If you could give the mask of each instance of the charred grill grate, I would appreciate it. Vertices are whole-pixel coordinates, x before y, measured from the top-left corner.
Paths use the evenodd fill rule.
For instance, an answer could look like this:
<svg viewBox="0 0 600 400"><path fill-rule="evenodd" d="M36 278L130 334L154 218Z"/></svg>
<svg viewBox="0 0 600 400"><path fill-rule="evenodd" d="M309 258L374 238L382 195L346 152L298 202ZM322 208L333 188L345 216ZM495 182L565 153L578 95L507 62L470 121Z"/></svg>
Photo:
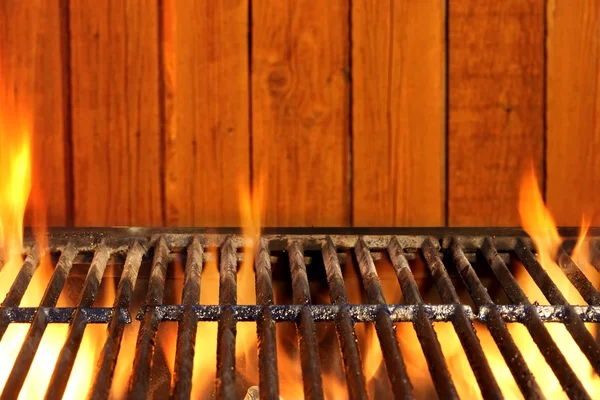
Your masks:
<svg viewBox="0 0 600 400"><path fill-rule="evenodd" d="M600 321L600 295L567 253L578 232L567 228L561 232L566 239L558 257L559 267L588 304L570 305L535 257L531 241L518 229L357 229L265 230L255 253L256 305L238 305L236 276L240 249L246 243L237 230L169 230L117 228L94 230L51 230L49 236L50 252L60 256L39 307L18 307L40 259L40 251L26 235L26 258L0 309L0 339L11 323L29 323L30 327L1 397L13 398L21 389L45 330L52 323L69 323L67 339L59 355L47 392L47 398L60 398L64 393L87 323L103 323L108 325L106 340L101 350L90 393L90 398L107 399L125 327L132 321L131 312L141 321L129 389L130 398L146 398L151 382L152 360L159 326L162 321L178 321L178 329L172 392L174 398L190 398L197 321L218 321L216 397L236 398L235 344L236 323L256 320L258 343L260 397L275 399L279 396L276 337L276 322L296 322L305 398L323 398L323 384L315 326L322 321L334 322L341 351L349 397L356 399L367 398L367 388L354 326L358 322L374 323L392 388L397 397L412 398L413 389L396 336L394 322L412 322L428 366L435 389L441 399L458 397L437 336L432 326L435 321L451 322L459 338L484 398L502 398L502 394L471 322L477 320L485 323L525 398L543 398L543 394L526 361L507 329L507 322L519 322L525 326L569 398L590 398L581 382L548 332L545 322L562 322L596 372L600 374L600 347L583 323ZM219 305L199 305L203 261L210 256L205 249L219 247ZM351 250L358 264L368 304L350 304L340 265L343 250ZM312 304L305 253L309 250L320 253L328 287L330 304ZM274 304L272 269L273 253L285 251L293 295L293 305ZM373 258L384 252L393 265L405 304L388 304L380 283ZM107 265L118 257L124 266L112 308L92 307ZM170 258L184 253L186 261L181 305L164 305L165 283ZM89 263L77 307L55 308L74 263ZM531 303L509 269L510 256L520 260L550 304L546 306ZM425 261L442 304L426 304L408 261L418 256ZM135 311L132 306L135 285L143 260L151 260L147 293L143 306ZM501 286L510 304L495 304L481 279L483 269L473 267L482 262ZM458 275L473 304L463 302L450 274ZM598 270L600 257L595 256L591 262Z"/></svg>

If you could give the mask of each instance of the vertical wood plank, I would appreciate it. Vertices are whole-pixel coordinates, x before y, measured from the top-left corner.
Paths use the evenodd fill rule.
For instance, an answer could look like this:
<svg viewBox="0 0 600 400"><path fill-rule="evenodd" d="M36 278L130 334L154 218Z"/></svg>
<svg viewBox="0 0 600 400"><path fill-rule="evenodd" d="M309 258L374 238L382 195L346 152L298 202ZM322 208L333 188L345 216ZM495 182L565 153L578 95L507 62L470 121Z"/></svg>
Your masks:
<svg viewBox="0 0 600 400"><path fill-rule="evenodd" d="M544 2L537 0L509 0L505 1L455 0L449 3L449 73L448 200L449 224L453 226L508 225L520 225L517 207L518 191L524 164L533 161L538 177L542 178L544 142L544 13Z"/></svg>
<svg viewBox="0 0 600 400"><path fill-rule="evenodd" d="M345 225L350 224L349 156L349 2L345 0L332 0L319 3L318 8L302 1L254 0L252 5L252 121L253 181L265 180L265 224L285 226L293 225L304 226Z"/></svg>
<svg viewBox="0 0 600 400"><path fill-rule="evenodd" d="M168 225L225 226L240 226L240 194L242 189L247 189L250 175L249 140L248 8L248 0L232 1L188 0L166 0L164 4L163 21L163 58L166 82L165 92L166 148L166 217Z"/></svg>
<svg viewBox="0 0 600 400"><path fill-rule="evenodd" d="M70 6L72 116L73 144L73 160L75 221L76 225L162 225L162 221L159 98L158 1L128 0L112 0L100 1L72 0Z"/></svg>
<svg viewBox="0 0 600 400"><path fill-rule="evenodd" d="M393 1L352 1L353 166L354 224L360 226L423 226L444 224L444 155L445 117L444 73L445 67L444 44L444 2L439 0L414 1L410 0Z"/></svg>
<svg viewBox="0 0 600 400"><path fill-rule="evenodd" d="M590 218L592 213L596 213L593 223L597 225L600 221L600 210L597 205L600 194L600 123L600 3L595 0L548 0L548 18L547 137L547 202L557 224L562 225L576 226L580 225L583 212Z"/></svg>
<svg viewBox="0 0 600 400"><path fill-rule="evenodd" d="M11 90L15 94L16 106L23 109L31 123L32 135L32 193L26 218L26 225L45 222L50 225L57 226L67 225L67 181L65 165L65 114L64 78L62 68L63 47L61 41L61 13L60 2L7 0L0 2L0 71L3 90ZM47 221L33 221L33 212L46 211L38 207L47 209Z"/></svg>

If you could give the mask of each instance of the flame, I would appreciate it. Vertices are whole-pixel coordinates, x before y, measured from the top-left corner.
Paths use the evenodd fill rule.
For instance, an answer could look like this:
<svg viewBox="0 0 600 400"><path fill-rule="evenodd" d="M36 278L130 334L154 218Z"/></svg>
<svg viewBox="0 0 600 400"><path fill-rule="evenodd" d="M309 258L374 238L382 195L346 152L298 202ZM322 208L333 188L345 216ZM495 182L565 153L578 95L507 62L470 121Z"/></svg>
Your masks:
<svg viewBox="0 0 600 400"><path fill-rule="evenodd" d="M6 87L0 94L0 143L0 167L4 173L0 178L0 199L2 203L0 209L0 241L3 252L4 265L0 274L0 294L5 295L17 274L22 264L23 226L25 211L31 188L31 128L25 119L19 117L15 99L11 97L10 92Z"/></svg>
<svg viewBox="0 0 600 400"><path fill-rule="evenodd" d="M539 189L533 166L524 175L520 190L519 209L523 228L532 239L536 248L538 261L571 304L586 304L555 261L562 241L552 215L546 207ZM481 393L463 349L450 323L436 323L435 328L457 390L461 397L472 398L481 398ZM566 394L525 327L520 324L508 324L509 331L546 397L551 398L567 398ZM546 326L554 340L560 347L567 360L585 387L594 398L600 395L600 380L589 363L564 326L557 324L547 324ZM510 398L523 398L519 389L494 340L484 324L475 322L474 326L495 377L505 397ZM597 286L599 275L589 263L589 242L586 236L590 221L584 217L581 232L572 255L574 260L590 280ZM519 264L515 277L531 302L549 304L523 265ZM417 363L407 362L421 368L427 368L424 360ZM594 335L596 327L589 324L588 328ZM402 350L411 355L408 346L404 346Z"/></svg>
<svg viewBox="0 0 600 400"><path fill-rule="evenodd" d="M540 263L568 301L573 304L585 305L584 301L554 260L562 241L553 218L543 201L533 167L524 176L521 188L519 202L519 207L523 228L532 239L537 251L537 256ZM588 392L594 397L600 396L600 379L591 366L564 326L557 324L547 324L548 329L555 342L559 345L568 362ZM517 343L542 389L545 395L550 398L562 398L566 395L553 375L541 371L543 365L547 367L543 358L531 343L523 343L523 338L529 337L515 332L515 328L511 323L509 327ZM594 285L598 287L600 275L589 265L589 244L586 236L589 225L589 221L584 215L579 238L572 255L574 260ZM521 265L516 277L531 301L537 301L541 303L547 303L540 290ZM595 334L596 327L589 324L588 328Z"/></svg>
<svg viewBox="0 0 600 400"><path fill-rule="evenodd" d="M194 360L192 392L192 398L207 398L214 388L214 381L216 373L217 333L218 323L214 322L199 322L197 330ZM215 250L210 252L211 257L205 262L202 272L202 287L200 299L201 304L219 304L219 287L218 252Z"/></svg>
<svg viewBox="0 0 600 400"><path fill-rule="evenodd" d="M584 305L584 301L555 261L559 249L562 241L554 220L544 203L532 166L524 175L520 190L519 209L523 228L532 239L536 248L538 260L559 289L570 303ZM436 323L435 328L457 390L461 397L470 398L481 398L481 393L463 349L450 323ZM567 398L566 394L525 327L520 324L508 324L509 331L546 397L551 398ZM586 389L593 398L600 396L600 380L589 363L564 326L560 324L547 324L546 327ZM476 322L474 326L498 384L506 398L523 398L521 393L507 365L490 333L484 325ZM598 288L600 275L589 263L589 241L586 236L591 221L583 217L580 234L572 254L573 259L592 283ZM549 304L523 265L518 263L515 278L531 302ZM414 350L400 342L408 366L419 369L426 369L426 362L422 360L416 362L412 360ZM588 323L587 328L595 335L596 326Z"/></svg>
<svg viewBox="0 0 600 400"><path fill-rule="evenodd" d="M256 304L254 260L258 249L264 213L264 175L260 175L256 183L249 188L243 185L240 191L241 225L244 240L243 259L239 267L237 277L237 296L238 304ZM257 334L255 323L242 323L237 323L236 348L236 365L241 373L250 385L258 385Z"/></svg>
<svg viewBox="0 0 600 400"><path fill-rule="evenodd" d="M123 334L121 346L118 355L113 380L111 384L110 398L115 399L122 399L126 397L128 386L132 371L132 367L135 355L135 345L140 327L140 321L134 319L131 324L126 325Z"/></svg>
<svg viewBox="0 0 600 400"><path fill-rule="evenodd" d="M242 234L244 241L242 262L239 267L237 276L238 304L256 304L255 277L254 262L256 253L259 249L261 232L264 220L265 202L265 174L258 174L258 178L250 191L242 186L240 201L242 224ZM286 399L303 398L302 374L299 351L295 333L295 325L290 323L279 323L276 332L277 358L281 398ZM258 385L257 331L255 323L243 323L237 323L236 350L236 364L248 387Z"/></svg>
<svg viewBox="0 0 600 400"><path fill-rule="evenodd" d="M4 173L0 177L0 243L4 264L0 273L0 295L5 296L20 270L23 263L23 232L26 210L31 212L31 222L38 250L39 264L19 304L23 307L38 307L53 271L52 263L49 255L46 231L46 213L43 195L36 184L32 184L32 135L31 116L21 102L17 101L15 89L0 80L0 167ZM45 394L52 372L48 365L55 365L56 361L65 341L68 328L67 324L50 324L44 333L23 386L18 396L19 399L42 398ZM85 396L91 379L98 335L102 331L103 326L90 327L86 331L65 394L65 398L81 398ZM29 328L29 324L10 324L0 343L0 357L3 361L0 366L0 391L3 389Z"/></svg>

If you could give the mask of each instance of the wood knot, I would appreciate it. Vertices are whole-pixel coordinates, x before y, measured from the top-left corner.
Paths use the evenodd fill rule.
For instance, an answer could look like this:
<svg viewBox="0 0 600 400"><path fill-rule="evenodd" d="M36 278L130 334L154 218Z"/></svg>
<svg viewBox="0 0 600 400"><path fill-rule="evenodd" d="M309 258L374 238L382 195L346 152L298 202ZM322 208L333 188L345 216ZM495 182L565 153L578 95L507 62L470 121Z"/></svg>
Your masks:
<svg viewBox="0 0 600 400"><path fill-rule="evenodd" d="M283 68L279 68L270 72L267 78L268 85L269 89L272 94L277 94L286 91L289 84L289 74L287 70Z"/></svg>

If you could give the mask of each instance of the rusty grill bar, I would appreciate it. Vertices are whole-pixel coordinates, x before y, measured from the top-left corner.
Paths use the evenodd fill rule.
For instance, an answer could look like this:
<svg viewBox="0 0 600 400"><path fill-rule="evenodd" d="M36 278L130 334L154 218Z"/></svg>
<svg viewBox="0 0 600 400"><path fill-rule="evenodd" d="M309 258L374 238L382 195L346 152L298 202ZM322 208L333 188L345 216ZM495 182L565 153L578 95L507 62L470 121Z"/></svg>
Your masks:
<svg viewBox="0 0 600 400"><path fill-rule="evenodd" d="M596 372L600 373L600 347L583 323L600 323L600 294L567 253L579 232L574 229L561 229L565 242L556 259L560 269L588 304L570 304L536 258L531 240L519 229L266 229L257 244L254 260L256 304L237 304L237 271L241 250L250 243L237 229L169 229L118 228L90 230L52 229L49 234L49 249L38 249L30 235L26 234L25 261L0 308L0 339L12 322L31 324L1 396L13 399L22 387L46 328L52 323L69 324L67 338L59 354L46 394L49 399L63 396L87 323L106 323L107 330L88 397L100 400L108 396L125 327L132 322L132 315L140 321L129 389L129 398L146 398L151 382L152 361L160 323L176 320L178 328L171 396L178 399L190 398L198 321L218 321L215 397L227 399L236 397L236 324L243 321L255 321L257 326L259 382L252 383L258 386L261 398L279 399L276 335L277 322L294 322L296 326L305 399L324 399L323 379L315 326L321 322L334 322L350 399L367 399L367 386L354 324L373 322L393 393L399 398L414 398L414 389L396 336L394 322L412 322L439 398L459 398L433 324L438 321L451 322L468 359L484 399L504 398L471 321L484 322L525 398L544 398L540 387L506 325L519 322L525 326L569 398L591 398L547 330L546 323L563 323ZM44 253L60 255L39 307L18 307ZM199 304L203 263L215 255L206 249L219 248L219 305ZM273 293L273 256L286 251L294 304L275 304ZM305 254L320 254L327 281L330 304L312 304L307 271L312 267ZM356 258L368 304L350 304L339 260L348 256ZM76 307L60 308L55 307L74 263L90 264ZM165 285L170 259L179 254L186 256L181 304L164 304ZM106 266L120 258L123 268L112 307L93 307ZM403 304L391 304L385 299L374 257L389 257L404 299ZM511 258L520 261L551 305L532 304L508 268ZM429 271L443 304L425 304L409 262L420 257ZM482 262L503 289L510 304L495 304L473 262ZM149 284L142 307L132 308L135 286L144 261L150 261ZM475 307L463 303L450 276L455 271ZM598 229L591 229L593 264L599 266Z"/></svg>

